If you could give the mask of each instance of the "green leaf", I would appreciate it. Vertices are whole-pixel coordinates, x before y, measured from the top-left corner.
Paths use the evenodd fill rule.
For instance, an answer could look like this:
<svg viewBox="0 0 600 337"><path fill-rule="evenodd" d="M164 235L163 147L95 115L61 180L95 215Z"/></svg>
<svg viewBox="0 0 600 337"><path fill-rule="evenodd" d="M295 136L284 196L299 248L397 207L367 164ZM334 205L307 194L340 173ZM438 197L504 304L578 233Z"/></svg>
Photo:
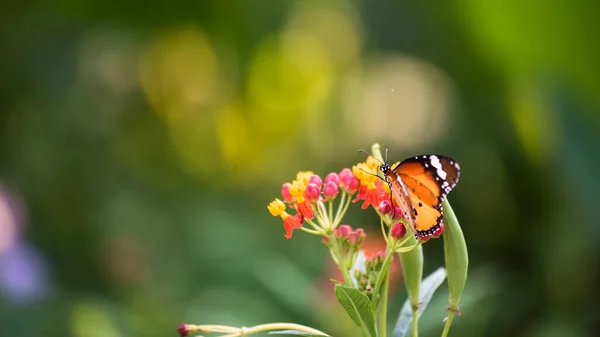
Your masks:
<svg viewBox="0 0 600 337"><path fill-rule="evenodd" d="M329 337L329 335L313 334L297 330L283 330L279 331L273 331L268 333L269 335L273 334L284 335L291 335L309 337Z"/></svg>
<svg viewBox="0 0 600 337"><path fill-rule="evenodd" d="M419 296L420 305L417 320L421 315L431 300L435 292L446 278L446 268L440 267L422 281L420 289L420 298ZM393 332L393 337L401 337L405 336L412 326L413 315L412 314L412 306L409 299L407 299L403 306Z"/></svg>
<svg viewBox="0 0 600 337"><path fill-rule="evenodd" d="M342 306L351 318L362 330L364 336L372 337L376 337L377 335L374 322L374 314L371 308L371 304L369 298L358 290L356 289L340 285L336 285L334 289L336 297Z"/></svg>

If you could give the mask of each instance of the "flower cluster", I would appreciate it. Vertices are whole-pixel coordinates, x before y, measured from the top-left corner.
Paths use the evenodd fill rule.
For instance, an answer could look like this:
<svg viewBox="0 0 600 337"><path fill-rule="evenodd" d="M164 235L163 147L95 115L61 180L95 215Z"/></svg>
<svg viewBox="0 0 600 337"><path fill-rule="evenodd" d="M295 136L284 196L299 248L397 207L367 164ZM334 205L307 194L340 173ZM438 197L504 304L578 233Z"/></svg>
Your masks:
<svg viewBox="0 0 600 337"><path fill-rule="evenodd" d="M412 210L419 223L401 217L413 205L426 215L433 205L427 205L425 201L432 198L419 199L419 195L410 195L406 206L402 200L394 200L397 194L397 185L389 186L380 171L382 160L380 144L373 144L371 155L364 162L336 173L329 173L324 179L310 171L298 172L294 181L284 183L281 188L281 197L273 200L267 207L271 215L282 218L286 238L290 239L295 229L320 236L339 272L333 278L343 277L343 282L337 280L334 289L335 296L365 335L376 336L386 336L388 299L400 276L400 261L408 298L403 306L412 310L412 318L403 313L396 325L401 331L394 330L394 334L404 335L410 328L413 336L418 336L418 318L437 287L445 277L448 281L448 315L442 336L447 334L454 315L460 313L458 305L467 278L468 260L466 244L456 217L447 200L441 200L447 221L447 227L443 238L446 269L438 269L424 280L423 275L423 250L422 243L432 237L439 237L445 229L439 218L429 217L420 217L415 209ZM290 323L273 323L239 328L214 324L206 325L181 324L178 328L179 337L186 337L195 332L208 333L220 333L224 336L244 336L274 330L284 333L294 330L310 335L327 335L321 331L301 325ZM365 230L341 223L349 205L360 201L362 210L372 207L379 216L382 235L370 235L367 242ZM402 180L411 194L418 190L415 181ZM369 312L372 318L368 320L355 319L357 307L362 313ZM429 164L436 166L441 157L431 156ZM374 242L378 242L372 249L368 248ZM427 182L417 181L426 187ZM424 230L415 232L415 227ZM435 207L441 212L440 204ZM422 292L421 285L427 285ZM430 296L421 297L424 292ZM423 162L426 168L429 163Z"/></svg>
<svg viewBox="0 0 600 337"><path fill-rule="evenodd" d="M366 237L365 231L361 228L354 230L348 225L340 225L334 232L333 237L323 236L323 243L333 251L335 251L337 255L337 264L342 265L345 269L350 270L354 264L362 244Z"/></svg>
<svg viewBox="0 0 600 337"><path fill-rule="evenodd" d="M364 271L357 269L354 272L354 276L357 281L357 288L363 293L371 298L381 271L383 266L386 259L386 251L381 251L376 254L366 259L365 264L365 269Z"/></svg>
<svg viewBox="0 0 600 337"><path fill-rule="evenodd" d="M287 182L282 185L281 193L283 201L277 198L270 203L267 207L271 215L282 217L286 239L292 238L293 229L300 229L315 234L326 236L334 231L339 224L348 206L350 198L348 197L356 192L359 186L359 182L350 169L346 168L339 173L329 173L323 181L320 176L310 171L299 172L293 182ZM332 210L332 204L341 192L341 200L334 218ZM285 210L288 206L296 211L295 215L290 214ZM313 229L304 227L304 223L308 223Z"/></svg>

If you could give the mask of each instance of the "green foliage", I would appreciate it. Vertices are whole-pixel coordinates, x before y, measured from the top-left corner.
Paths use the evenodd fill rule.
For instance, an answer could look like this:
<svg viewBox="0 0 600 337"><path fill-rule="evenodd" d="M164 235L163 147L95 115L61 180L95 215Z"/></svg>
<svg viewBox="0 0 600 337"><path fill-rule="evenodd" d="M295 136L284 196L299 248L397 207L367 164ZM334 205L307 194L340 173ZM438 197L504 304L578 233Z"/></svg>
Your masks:
<svg viewBox="0 0 600 337"><path fill-rule="evenodd" d="M446 270L442 266L422 280L420 287L420 292L417 319L418 320L432 299L435 292L442 284L446 278ZM404 337L411 329L414 320L412 299L408 298L405 302L401 310L393 332L393 337Z"/></svg>
<svg viewBox="0 0 600 337"><path fill-rule="evenodd" d="M363 331L363 336L372 337L378 336L375 327L373 310L371 308L371 304L368 297L356 289L340 285L335 285L335 294L338 300L346 312L356 324Z"/></svg>

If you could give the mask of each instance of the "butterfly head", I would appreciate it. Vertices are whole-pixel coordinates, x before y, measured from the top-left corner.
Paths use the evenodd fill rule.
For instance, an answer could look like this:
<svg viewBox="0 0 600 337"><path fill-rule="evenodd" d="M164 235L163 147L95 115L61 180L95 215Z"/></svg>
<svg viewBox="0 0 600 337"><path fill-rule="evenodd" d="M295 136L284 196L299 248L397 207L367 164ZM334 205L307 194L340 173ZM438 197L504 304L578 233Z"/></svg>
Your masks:
<svg viewBox="0 0 600 337"><path fill-rule="evenodd" d="M382 163L380 166L380 170L385 174L392 169L390 167L388 163Z"/></svg>

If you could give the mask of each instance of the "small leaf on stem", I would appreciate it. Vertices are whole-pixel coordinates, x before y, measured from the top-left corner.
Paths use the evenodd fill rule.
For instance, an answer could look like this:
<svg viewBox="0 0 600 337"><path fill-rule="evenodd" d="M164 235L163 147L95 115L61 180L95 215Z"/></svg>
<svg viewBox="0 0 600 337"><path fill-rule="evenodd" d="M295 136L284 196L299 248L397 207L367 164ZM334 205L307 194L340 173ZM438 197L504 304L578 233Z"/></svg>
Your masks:
<svg viewBox="0 0 600 337"><path fill-rule="evenodd" d="M373 337L377 337L374 320L374 315L368 296L356 289L339 285L335 285L335 294L338 300L350 317L362 330L364 336Z"/></svg>

